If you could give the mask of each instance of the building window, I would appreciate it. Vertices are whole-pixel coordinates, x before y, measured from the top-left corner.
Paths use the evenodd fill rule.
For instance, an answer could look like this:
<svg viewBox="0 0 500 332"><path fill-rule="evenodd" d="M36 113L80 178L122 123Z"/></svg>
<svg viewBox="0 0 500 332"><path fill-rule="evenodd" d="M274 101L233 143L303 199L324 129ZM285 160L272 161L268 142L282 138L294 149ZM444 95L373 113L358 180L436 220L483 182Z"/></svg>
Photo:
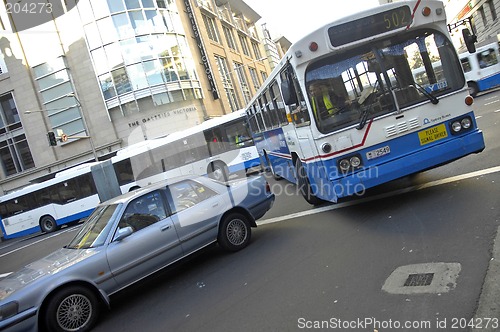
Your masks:
<svg viewBox="0 0 500 332"><path fill-rule="evenodd" d="M0 96L0 159L3 170L7 176L15 174L34 167L34 163L31 152L27 143L25 135L18 129L23 127L22 126L13 97L11 93Z"/></svg>
<svg viewBox="0 0 500 332"><path fill-rule="evenodd" d="M493 0L488 0L487 3L488 3L492 18L493 22L494 21L497 19L497 15L495 6Z"/></svg>
<svg viewBox="0 0 500 332"><path fill-rule="evenodd" d="M249 67L250 76L255 90L256 92L260 87L260 83L258 78L257 71L253 68Z"/></svg>
<svg viewBox="0 0 500 332"><path fill-rule="evenodd" d="M261 76L263 81L265 81L267 78L268 77L266 72L262 71L261 72Z"/></svg>
<svg viewBox="0 0 500 332"><path fill-rule="evenodd" d="M233 33L232 29L224 25L222 25L224 34L225 34L227 45L228 43L228 47L236 51L238 51L237 45L234 39Z"/></svg>
<svg viewBox="0 0 500 332"><path fill-rule="evenodd" d="M255 42L251 42L253 50L255 57L255 59L261 59L262 57L259 46L259 44Z"/></svg>
<svg viewBox="0 0 500 332"><path fill-rule="evenodd" d="M218 43L220 43L219 35L217 29L214 19L205 15L202 15L205 26L209 39Z"/></svg>
<svg viewBox="0 0 500 332"><path fill-rule="evenodd" d="M485 13L484 6L481 6L478 11L479 11L480 14L483 22L483 24L485 27L489 24L488 23Z"/></svg>
<svg viewBox="0 0 500 332"><path fill-rule="evenodd" d="M235 62L234 61L233 65L239 81L242 93L244 98L245 104L249 103L251 99L252 95L251 95L243 65L239 63Z"/></svg>
<svg viewBox="0 0 500 332"><path fill-rule="evenodd" d="M248 44L247 37L241 34L238 34L239 38L243 53L247 56L251 57Z"/></svg>
<svg viewBox="0 0 500 332"><path fill-rule="evenodd" d="M0 53L0 74L6 73L8 71L7 68L4 58L4 57L3 53Z"/></svg>
<svg viewBox="0 0 500 332"><path fill-rule="evenodd" d="M234 90L234 86L231 78L231 74L228 69L227 63L225 58L219 56L215 56L217 67L223 83L224 89L230 105L232 112L239 110L239 103L236 95Z"/></svg>

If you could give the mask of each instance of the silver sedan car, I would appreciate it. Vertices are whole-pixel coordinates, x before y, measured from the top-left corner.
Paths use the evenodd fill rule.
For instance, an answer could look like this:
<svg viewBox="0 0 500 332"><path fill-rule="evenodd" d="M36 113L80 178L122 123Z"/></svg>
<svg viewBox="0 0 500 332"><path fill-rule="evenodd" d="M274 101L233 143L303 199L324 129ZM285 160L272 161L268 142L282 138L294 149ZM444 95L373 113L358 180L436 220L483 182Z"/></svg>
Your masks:
<svg viewBox="0 0 500 332"><path fill-rule="evenodd" d="M251 237L251 228L256 226L255 220L261 217L272 207L275 198L264 176L256 176L228 184L219 183L205 177L186 178L160 183L122 195L99 205L90 216L70 243L57 251L0 280L0 330L20 331L41 329L47 331L88 331L96 324L101 308L109 307L111 295L168 265L214 242L229 251L237 251L247 246Z"/></svg>

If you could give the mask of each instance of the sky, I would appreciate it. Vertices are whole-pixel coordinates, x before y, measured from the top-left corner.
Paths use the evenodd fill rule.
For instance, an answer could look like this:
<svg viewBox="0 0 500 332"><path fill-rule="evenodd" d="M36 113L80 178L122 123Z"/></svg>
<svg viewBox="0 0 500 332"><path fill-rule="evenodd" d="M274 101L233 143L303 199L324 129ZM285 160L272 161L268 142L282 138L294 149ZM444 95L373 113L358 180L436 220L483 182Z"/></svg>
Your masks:
<svg viewBox="0 0 500 332"><path fill-rule="evenodd" d="M244 2L254 9L262 18L258 21L258 25L265 23L273 38L283 36L293 43L314 30L328 23L344 16L349 15L362 10L374 7L379 5L378 0L244 0Z"/></svg>

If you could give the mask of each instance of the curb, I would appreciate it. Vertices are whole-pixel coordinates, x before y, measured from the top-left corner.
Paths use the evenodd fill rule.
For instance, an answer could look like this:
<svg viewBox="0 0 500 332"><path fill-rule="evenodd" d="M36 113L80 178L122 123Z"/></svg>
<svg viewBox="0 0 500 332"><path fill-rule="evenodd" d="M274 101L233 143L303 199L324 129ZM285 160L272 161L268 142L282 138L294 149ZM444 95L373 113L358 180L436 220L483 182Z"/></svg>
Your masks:
<svg viewBox="0 0 500 332"><path fill-rule="evenodd" d="M498 331L500 327L500 227L499 227L494 241L491 260L488 267L479 299L478 307L473 319L474 324L481 324L483 328L473 328L471 331L475 332ZM489 323L488 326L485 324Z"/></svg>

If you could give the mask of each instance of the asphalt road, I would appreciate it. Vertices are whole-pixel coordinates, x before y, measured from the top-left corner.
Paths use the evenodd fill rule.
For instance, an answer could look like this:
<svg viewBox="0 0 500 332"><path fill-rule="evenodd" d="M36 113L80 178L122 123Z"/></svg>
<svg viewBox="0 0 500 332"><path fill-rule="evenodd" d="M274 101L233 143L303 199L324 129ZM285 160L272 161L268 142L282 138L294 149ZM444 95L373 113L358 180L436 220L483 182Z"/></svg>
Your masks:
<svg viewBox="0 0 500 332"><path fill-rule="evenodd" d="M112 310L104 314L94 331L251 331L292 331L310 328L346 331L469 331L471 323L493 326L499 317L476 316L484 284L492 278L486 274L491 264L495 238L500 221L500 167L500 93L494 92L476 98L476 113L479 125L484 131L487 148L482 154L467 157L445 166L383 185L368 191L364 197L354 197L333 205L326 205L315 208L309 205L297 194L294 186L284 181L269 180L273 190L278 196L274 207L260 222L254 231L251 245L240 253L226 254L215 245L190 258L152 276L112 297ZM0 274L6 273L64 244L74 233L74 227L50 236L45 235L21 241L2 243L0 250ZM411 286L398 287L394 278L424 284L431 276L439 287ZM493 284L488 293L497 292L500 299L500 290ZM491 309L496 304L487 302L486 307ZM492 312L480 310L480 314Z"/></svg>

